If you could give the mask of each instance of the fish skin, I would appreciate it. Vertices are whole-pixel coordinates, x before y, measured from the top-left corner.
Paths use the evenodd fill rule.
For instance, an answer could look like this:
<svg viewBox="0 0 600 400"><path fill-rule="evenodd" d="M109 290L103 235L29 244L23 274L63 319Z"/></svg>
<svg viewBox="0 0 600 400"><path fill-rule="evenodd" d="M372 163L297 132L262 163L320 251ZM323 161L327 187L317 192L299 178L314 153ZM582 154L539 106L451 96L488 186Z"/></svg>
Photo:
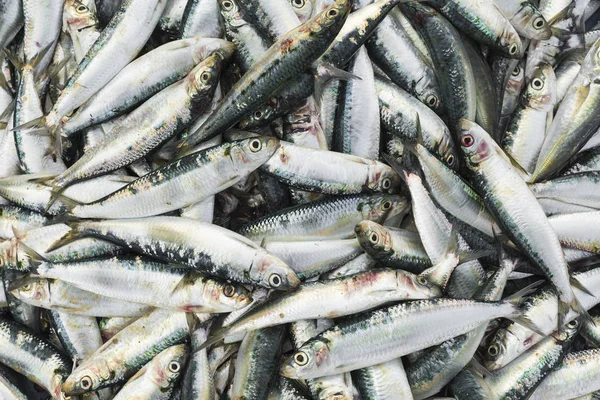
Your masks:
<svg viewBox="0 0 600 400"><path fill-rule="evenodd" d="M222 37L223 29L221 25L221 20L218 7L216 0L191 0L187 2L179 30L181 39L196 37L217 38Z"/></svg>
<svg viewBox="0 0 600 400"><path fill-rule="evenodd" d="M23 7L21 1L3 0L0 3L0 14L2 17L0 21L0 49L5 48L14 38L23 25L24 23Z"/></svg>
<svg viewBox="0 0 600 400"><path fill-rule="evenodd" d="M521 36L534 40L545 40L550 38L551 34L550 26L534 2L527 0L510 0L506 1L498 0L493 0L497 6L510 21Z"/></svg>

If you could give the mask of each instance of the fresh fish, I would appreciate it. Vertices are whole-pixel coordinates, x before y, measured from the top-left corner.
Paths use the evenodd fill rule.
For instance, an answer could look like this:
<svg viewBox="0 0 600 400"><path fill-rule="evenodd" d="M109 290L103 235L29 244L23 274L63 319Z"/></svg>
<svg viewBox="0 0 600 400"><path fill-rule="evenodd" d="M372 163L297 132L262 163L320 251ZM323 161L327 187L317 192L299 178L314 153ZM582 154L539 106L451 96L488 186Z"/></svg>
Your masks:
<svg viewBox="0 0 600 400"><path fill-rule="evenodd" d="M223 60L220 56L215 54L205 60L193 69L186 78L170 86L152 97L130 114L117 126L110 131L105 141L86 152L75 164L48 183L52 187L63 188L75 182L110 172L129 164L145 155L160 144L175 135L190 123L210 102L210 98L217 84Z"/></svg>
<svg viewBox="0 0 600 400"><path fill-rule="evenodd" d="M529 173L533 173L540 152L546 136L546 132L550 125L554 107L557 98L556 89L556 77L551 65L542 65L534 72L533 77L526 87L520 98L519 104L514 112L505 132L502 142L502 148L522 168Z"/></svg>
<svg viewBox="0 0 600 400"><path fill-rule="evenodd" d="M213 379L213 372L210 368L206 349L200 349L200 346L207 340L208 334L208 326L200 325L191 334L191 348L192 352L189 357L188 365L181 383L182 389L182 399L214 399L216 394Z"/></svg>
<svg viewBox="0 0 600 400"><path fill-rule="evenodd" d="M513 166L499 147L482 128L470 121L462 120L460 140L465 156L467 166L474 174L473 182L485 200L487 206L514 243L529 259L533 264L540 268L558 290L560 300L558 309L559 330L562 325L565 317L570 308L584 315L588 315L575 296L572 289L567 264L558 239L542 209L517 170Z"/></svg>
<svg viewBox="0 0 600 400"><path fill-rule="evenodd" d="M157 263L137 257L133 258L118 258L84 261L77 263L54 264L43 263L35 268L35 274L45 278L62 280L83 290L129 302L145 304L151 306L190 312L223 312L235 310L248 304L252 300L247 292L242 286L236 286L206 277L182 268L176 268L161 263ZM19 288L14 283L13 288Z"/></svg>
<svg viewBox="0 0 600 400"><path fill-rule="evenodd" d="M391 195L355 195L321 200L314 202L285 209L254 221L242 227L239 233L254 241L261 241L265 238L272 240L276 239L295 240L315 240L325 236L331 239L336 239L353 237L356 224L363 220L371 220L382 222L406 211L408 205L404 197Z"/></svg>
<svg viewBox="0 0 600 400"><path fill-rule="evenodd" d="M189 0L184 11L183 16L179 30L181 38L192 38L196 37L209 38L213 37L218 38L222 36L223 30L221 24L221 19L219 15L219 9L216 0Z"/></svg>
<svg viewBox="0 0 600 400"><path fill-rule="evenodd" d="M80 364L62 384L62 389L66 395L71 396L85 393L123 382L133 376L149 361L164 350L187 339L190 333L190 323L194 316L181 312L157 309L135 321L111 338L99 349Z"/></svg>
<svg viewBox="0 0 600 400"><path fill-rule="evenodd" d="M418 233L392 227L383 226L373 221L366 220L357 224L355 230L359 243L366 253L383 265L393 268L397 268L419 274L433 265L422 244Z"/></svg>
<svg viewBox="0 0 600 400"><path fill-rule="evenodd" d="M356 383L363 398L377 400L390 400L394 399L401 400L412 400L413 396L411 390L401 359L399 358L380 364L371 366L357 370L352 373L353 379Z"/></svg>
<svg viewBox="0 0 600 400"><path fill-rule="evenodd" d="M108 120L133 109L137 105L174 83L186 77L195 66L214 54L219 54L224 59L228 59L232 54L234 49L232 44L222 39L207 39L198 37L170 42L138 58L125 67L74 113L66 121L60 128L63 135L69 136L85 128Z"/></svg>
<svg viewBox="0 0 600 400"><path fill-rule="evenodd" d="M84 359L96 351L103 343L97 322L95 316L84 316L71 314L67 312L52 311L49 313L52 325L63 347L69 356L76 362Z"/></svg>
<svg viewBox="0 0 600 400"><path fill-rule="evenodd" d="M335 149L343 153L350 154L360 157L373 160L377 159L379 151L379 107L372 65L365 48L361 47L348 67L348 72L361 79L351 79L343 84L343 89L341 94L342 106L338 111L339 118L334 135L336 144Z"/></svg>
<svg viewBox="0 0 600 400"><path fill-rule="evenodd" d="M55 311L59 313L69 313L75 315L90 317L140 317L150 311L151 307L143 304L128 302L104 296L91 292L82 290L72 285L57 279L34 278L25 285L11 291L11 294L20 300L31 305Z"/></svg>
<svg viewBox="0 0 600 400"><path fill-rule="evenodd" d="M259 106L265 100L284 82L290 79L310 66L327 47L341 28L342 24L350 10L349 2L342 0L338 0L332 7L292 31L288 32L269 48L267 52L235 85L225 96L219 107L204 123L200 128L190 134L186 140L181 144L181 148L190 147L214 136L224 129L229 128L255 107ZM290 7L293 17L297 18ZM240 7L245 5L240 1ZM288 7L284 0L280 0Z"/></svg>
<svg viewBox="0 0 600 400"><path fill-rule="evenodd" d="M15 237L15 232L22 233L32 229L38 228L49 224L50 222L48 218L41 214L15 206L7 205L3 206L0 206L0 239L9 239Z"/></svg>
<svg viewBox="0 0 600 400"><path fill-rule="evenodd" d="M510 0L506 1L498 0L494 0L494 3L509 20L520 35L527 38L535 40L545 40L550 38L551 34L550 26L536 5L536 3L528 0Z"/></svg>
<svg viewBox="0 0 600 400"><path fill-rule="evenodd" d="M326 318L336 318L353 314L372 309L384 304L404 300L411 300L431 298L441 295L441 291L435 286L410 273L399 270L373 270L351 276L319 282L302 284L296 291L264 304L245 314L239 319L228 325L225 329L209 339L205 346L216 342L229 335L234 335L272 326L303 320Z"/></svg>
<svg viewBox="0 0 600 400"><path fill-rule="evenodd" d="M300 282L294 272L282 261L248 239L219 226L190 219L177 217L154 217L152 218L79 222L71 225L72 231L52 247L58 248L76 239L87 236L103 238L147 255L169 262L187 265L203 272L244 283L255 283L265 287L285 289L297 286Z"/></svg>
<svg viewBox="0 0 600 400"><path fill-rule="evenodd" d="M311 149L284 142L281 142L274 155L259 168L264 171L274 176L288 185L304 190L328 194L351 194L369 192L379 192L390 193L396 191L400 184L400 178L389 166L377 161L365 159L357 156L324 150Z"/></svg>
<svg viewBox="0 0 600 400"><path fill-rule="evenodd" d="M1 17L0 22L0 49L5 48L14 38L24 24L23 5L21 1L7 0L2 0L0 3L0 13Z"/></svg>

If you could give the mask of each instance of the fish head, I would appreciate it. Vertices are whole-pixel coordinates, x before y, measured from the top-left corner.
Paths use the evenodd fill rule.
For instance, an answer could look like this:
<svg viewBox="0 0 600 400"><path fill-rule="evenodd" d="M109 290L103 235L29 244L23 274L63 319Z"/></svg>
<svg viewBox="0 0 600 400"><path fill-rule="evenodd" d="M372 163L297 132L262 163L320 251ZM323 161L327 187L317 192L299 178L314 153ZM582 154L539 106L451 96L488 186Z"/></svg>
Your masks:
<svg viewBox="0 0 600 400"><path fill-rule="evenodd" d="M64 8L63 19L63 29L69 28L73 30L81 30L98 24L98 21L95 4L94 0L66 0Z"/></svg>
<svg viewBox="0 0 600 400"><path fill-rule="evenodd" d="M522 344L518 336L513 333L509 327L497 330L487 347L482 353L483 365L490 371L498 369L509 363L521 352Z"/></svg>
<svg viewBox="0 0 600 400"><path fill-rule="evenodd" d="M351 2L348 0L337 0L332 5L310 20L306 24L306 28L313 33L318 33L325 30L342 28L341 27L351 10Z"/></svg>
<svg viewBox="0 0 600 400"><path fill-rule="evenodd" d="M358 205L359 211L361 212L363 220L370 220L382 223L389 220L394 217L404 214L408 208L409 203L405 197L398 195L379 194L368 197Z"/></svg>
<svg viewBox="0 0 600 400"><path fill-rule="evenodd" d="M535 68L533 75L528 84L526 89L523 94L522 101L527 105L532 108L543 111L549 111L553 110L557 95L556 77L552 66L548 64L541 64Z"/></svg>
<svg viewBox="0 0 600 400"><path fill-rule="evenodd" d="M472 169L476 169L483 162L491 157L496 152L496 144L487 132L474 122L465 119L461 119L458 124L460 145L462 150L468 167Z"/></svg>
<svg viewBox="0 0 600 400"><path fill-rule="evenodd" d="M600 72L600 39L598 39L592 46L588 51L586 55L582 64L581 73L586 73L593 79L593 83L597 84L600 79L598 79L598 75Z"/></svg>
<svg viewBox="0 0 600 400"><path fill-rule="evenodd" d="M439 86L436 78L434 74L430 74L424 73L422 78L420 78L416 84L415 89L416 94L419 100L425 104L431 109L438 113L442 111L441 95L439 90Z"/></svg>
<svg viewBox="0 0 600 400"><path fill-rule="evenodd" d="M204 282L206 290L205 292L213 301L209 303L214 305L219 304L221 311L226 312L239 309L244 307L251 303L252 299L251 293L246 288L241 285L209 279L208 281Z"/></svg>
<svg viewBox="0 0 600 400"><path fill-rule="evenodd" d="M227 25L233 28L237 28L247 24L243 17L242 13L236 0L218 0L217 2L222 16L224 20Z"/></svg>
<svg viewBox="0 0 600 400"><path fill-rule="evenodd" d="M393 244L391 235L388 229L374 221L367 220L363 220L356 225L355 232L360 245L368 254L389 253Z"/></svg>
<svg viewBox="0 0 600 400"><path fill-rule="evenodd" d="M401 179L399 175L389 166L380 162L374 162L369 165L368 171L367 186L369 190L376 192L392 193L397 191L400 185Z"/></svg>
<svg viewBox="0 0 600 400"><path fill-rule="evenodd" d="M550 27L546 20L543 16L539 9L529 2L523 2L521 8L511 20L515 26L522 26L525 33L526 37L535 40L548 40L552 35Z"/></svg>
<svg viewBox="0 0 600 400"><path fill-rule="evenodd" d="M312 377L316 376L322 376L324 373L329 371L330 358L329 357L329 347L324 340L316 339L312 339L295 352L284 359L280 371L281 375L291 379L298 379ZM320 371L324 371L319 375Z"/></svg>
<svg viewBox="0 0 600 400"><path fill-rule="evenodd" d="M108 381L113 373L104 362L88 365L82 364L73 371L62 384L62 391L68 396L78 395L94 391L105 386L105 382Z"/></svg>
<svg viewBox="0 0 600 400"><path fill-rule="evenodd" d="M150 379L163 391L168 389L178 381L184 369L187 358L188 350L185 344L170 346L154 357L155 358L151 361L150 372Z"/></svg>
<svg viewBox="0 0 600 400"><path fill-rule="evenodd" d="M245 129L252 128L264 125L266 121L270 120L274 113L276 112L278 101L277 97L271 97L266 104L264 104L255 110L251 113L245 116L239 123L240 129Z"/></svg>
<svg viewBox="0 0 600 400"><path fill-rule="evenodd" d="M291 6L301 23L307 22L313 15L313 10L315 5L313 0L288 0Z"/></svg>
<svg viewBox="0 0 600 400"><path fill-rule="evenodd" d="M507 83L506 90L509 94L518 96L521 92L524 85L525 77L525 68L523 68L523 65L520 61L510 73Z"/></svg>
<svg viewBox="0 0 600 400"><path fill-rule="evenodd" d="M249 164L252 163L260 165L267 161L277 150L279 147L280 143L277 138L269 136L261 136L259 137L254 137L242 140L233 145L230 151L230 157L241 161L245 164Z"/></svg>
<svg viewBox="0 0 600 400"><path fill-rule="evenodd" d="M507 21L503 31L498 39L499 43L497 43L502 50L510 57L520 59L524 56L524 48L523 44L519 35L515 29L512 24Z"/></svg>
<svg viewBox="0 0 600 400"><path fill-rule="evenodd" d="M293 288L300 285L301 281L293 270L282 260L263 249L257 252L252 264L250 271L250 279L258 283L262 286L277 290L285 290Z"/></svg>
<svg viewBox="0 0 600 400"><path fill-rule="evenodd" d="M190 72L186 78L186 87L188 94L193 101L197 101L206 100L216 87L217 83L218 83L221 70L223 64L223 60L219 54L213 54L198 65Z"/></svg>
<svg viewBox="0 0 600 400"><path fill-rule="evenodd" d="M51 297L50 284L48 279L39 278L34 280L29 280L23 285L10 291L12 292L10 293L19 299L31 304L40 304L44 303L46 304L50 303Z"/></svg>
<svg viewBox="0 0 600 400"><path fill-rule="evenodd" d="M212 55L217 54L224 60L229 59L234 53L236 48L235 44L223 39L215 38L196 38L194 43L193 58L195 65L200 64L204 60Z"/></svg>
<svg viewBox="0 0 600 400"><path fill-rule="evenodd" d="M407 288L412 288L411 292L413 293L411 299L423 298L422 299L441 297L444 294L441 288L428 280L425 276L413 274L409 272L401 270L395 270L398 287Z"/></svg>
<svg viewBox="0 0 600 400"><path fill-rule="evenodd" d="M459 162L458 153L453 140L449 131L447 131L439 142L436 147L436 152L443 160L448 167L455 171L457 171L459 167Z"/></svg>

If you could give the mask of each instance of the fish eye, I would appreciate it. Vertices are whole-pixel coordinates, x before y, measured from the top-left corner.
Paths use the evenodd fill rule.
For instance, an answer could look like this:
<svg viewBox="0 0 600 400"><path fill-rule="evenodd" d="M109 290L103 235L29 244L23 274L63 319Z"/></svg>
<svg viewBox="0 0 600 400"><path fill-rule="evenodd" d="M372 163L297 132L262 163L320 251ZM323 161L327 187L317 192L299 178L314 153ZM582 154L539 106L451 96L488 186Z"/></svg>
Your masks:
<svg viewBox="0 0 600 400"><path fill-rule="evenodd" d="M297 352L294 356L294 362L300 366L303 366L307 364L308 362L308 357L305 352L299 351L301 352Z"/></svg>
<svg viewBox="0 0 600 400"><path fill-rule="evenodd" d="M427 279L424 277L419 275L418 277L417 275L417 282L422 285L427 285L428 283Z"/></svg>
<svg viewBox="0 0 600 400"><path fill-rule="evenodd" d="M382 182L382 187L385 191L386 190L390 188L392 184L391 179L387 178L385 178Z"/></svg>
<svg viewBox="0 0 600 400"><path fill-rule="evenodd" d="M297 8L301 8L305 5L305 1L303 0L292 0L292 5Z"/></svg>
<svg viewBox="0 0 600 400"><path fill-rule="evenodd" d="M577 327L578 325L578 321L576 320L572 320L574 321L570 321L567 325L568 327L573 328Z"/></svg>
<svg viewBox="0 0 600 400"><path fill-rule="evenodd" d="M369 241L374 244L378 244L377 243L379 239L379 235L376 232L372 232L369 236Z"/></svg>
<svg viewBox="0 0 600 400"><path fill-rule="evenodd" d="M80 13L83 13L88 11L88 9L85 5L81 5L77 7L76 11Z"/></svg>
<svg viewBox="0 0 600 400"><path fill-rule="evenodd" d="M545 25L545 21L543 17L540 16L534 20L533 26L534 28L539 30L540 29Z"/></svg>
<svg viewBox="0 0 600 400"><path fill-rule="evenodd" d="M431 94L426 97L426 103L431 107L435 106L437 104L438 100L436 96L432 94Z"/></svg>
<svg viewBox="0 0 600 400"><path fill-rule="evenodd" d="M227 297L231 297L233 296L235 292L235 288L234 286L230 284L226 284L223 289L223 294Z"/></svg>
<svg viewBox="0 0 600 400"><path fill-rule="evenodd" d="M255 139L251 141L250 140L249 146L251 151L253 152L257 152L261 150L262 146L261 140Z"/></svg>
<svg viewBox="0 0 600 400"><path fill-rule="evenodd" d="M223 1L221 4L224 9L227 10L231 10L233 7L233 3L230 1Z"/></svg>
<svg viewBox="0 0 600 400"><path fill-rule="evenodd" d="M461 144L465 147L470 147L474 144L474 140L472 136L468 134L461 137Z"/></svg>
<svg viewBox="0 0 600 400"><path fill-rule="evenodd" d="M200 77L200 78L203 83L207 83L210 79L211 78L211 74L208 72L203 72Z"/></svg>
<svg viewBox="0 0 600 400"><path fill-rule="evenodd" d="M532 87L537 90L543 88L544 84L542 80L538 78L536 78L532 80Z"/></svg>
<svg viewBox="0 0 600 400"><path fill-rule="evenodd" d="M280 276L277 274L271 274L269 278L269 283L271 287L278 287L282 284L282 280Z"/></svg>
<svg viewBox="0 0 600 400"><path fill-rule="evenodd" d="M455 160L455 156L451 154L449 156L448 154L446 161L449 166L454 166Z"/></svg>
<svg viewBox="0 0 600 400"><path fill-rule="evenodd" d="M520 66L516 66L512 72L512 76L516 76L515 77L519 75L521 71L521 70Z"/></svg>
<svg viewBox="0 0 600 400"><path fill-rule="evenodd" d="M498 355L499 354L499 350L498 346L494 344L494 345L489 346L488 350L487 351L490 356L494 357Z"/></svg>
<svg viewBox="0 0 600 400"><path fill-rule="evenodd" d="M259 120L261 119L263 115L262 111L258 110L253 114L253 115L255 119Z"/></svg>
<svg viewBox="0 0 600 400"><path fill-rule="evenodd" d="M176 373L180 371L181 367L179 363L180 362L172 361L171 361L168 366L169 371L173 373Z"/></svg>
<svg viewBox="0 0 600 400"><path fill-rule="evenodd" d="M337 16L338 15L338 11L334 9L330 9L327 13L327 15L329 18L333 18Z"/></svg>
<svg viewBox="0 0 600 400"><path fill-rule="evenodd" d="M382 205L382 209L385 211L391 208L392 204L392 202L388 200L389 201L385 201Z"/></svg>
<svg viewBox="0 0 600 400"><path fill-rule="evenodd" d="M91 389L93 383L91 377L87 376L84 376L80 381L80 385L82 389L87 390Z"/></svg>
<svg viewBox="0 0 600 400"><path fill-rule="evenodd" d="M32 289L32 285L30 284L28 284L23 286L19 289L22 291L27 292L31 290Z"/></svg>
<svg viewBox="0 0 600 400"><path fill-rule="evenodd" d="M509 53L510 55L514 55L517 54L518 50L518 48L517 44L514 43L510 45L509 49Z"/></svg>

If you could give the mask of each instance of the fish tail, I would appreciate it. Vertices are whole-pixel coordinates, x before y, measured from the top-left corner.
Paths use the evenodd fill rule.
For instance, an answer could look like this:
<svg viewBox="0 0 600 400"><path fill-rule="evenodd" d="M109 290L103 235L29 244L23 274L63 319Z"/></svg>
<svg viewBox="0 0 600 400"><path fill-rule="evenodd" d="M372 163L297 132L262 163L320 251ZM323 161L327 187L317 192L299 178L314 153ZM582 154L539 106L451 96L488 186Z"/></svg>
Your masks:
<svg viewBox="0 0 600 400"><path fill-rule="evenodd" d="M580 302L575 295L574 297L573 295L573 301L568 304L570 308L574 310L577 313L586 321L590 323L594 326L596 325L594 321L585 308Z"/></svg>
<svg viewBox="0 0 600 400"><path fill-rule="evenodd" d="M225 327L223 327L214 331L210 337L201 345L199 347L197 351L208 348L210 346L212 346L219 343L223 341L225 337L229 330Z"/></svg>
<svg viewBox="0 0 600 400"><path fill-rule="evenodd" d="M362 78L358 77L358 76L338 68L330 64L326 63L320 63L315 74L315 80L314 97L317 104L319 107L321 104L325 85L332 79L344 80L357 79L361 80Z"/></svg>
<svg viewBox="0 0 600 400"><path fill-rule="evenodd" d="M506 317L510 320L542 336L548 336L533 321L524 314L520 307L524 297L528 296L535 291L535 289L544 281L538 281L531 284L503 300L504 303L509 303L513 307L512 314Z"/></svg>
<svg viewBox="0 0 600 400"><path fill-rule="evenodd" d="M48 253L54 250L64 246L76 240L81 238L84 234L83 229L81 226L81 222L76 220L63 222L72 229L62 237L53 243L49 247L46 251Z"/></svg>

